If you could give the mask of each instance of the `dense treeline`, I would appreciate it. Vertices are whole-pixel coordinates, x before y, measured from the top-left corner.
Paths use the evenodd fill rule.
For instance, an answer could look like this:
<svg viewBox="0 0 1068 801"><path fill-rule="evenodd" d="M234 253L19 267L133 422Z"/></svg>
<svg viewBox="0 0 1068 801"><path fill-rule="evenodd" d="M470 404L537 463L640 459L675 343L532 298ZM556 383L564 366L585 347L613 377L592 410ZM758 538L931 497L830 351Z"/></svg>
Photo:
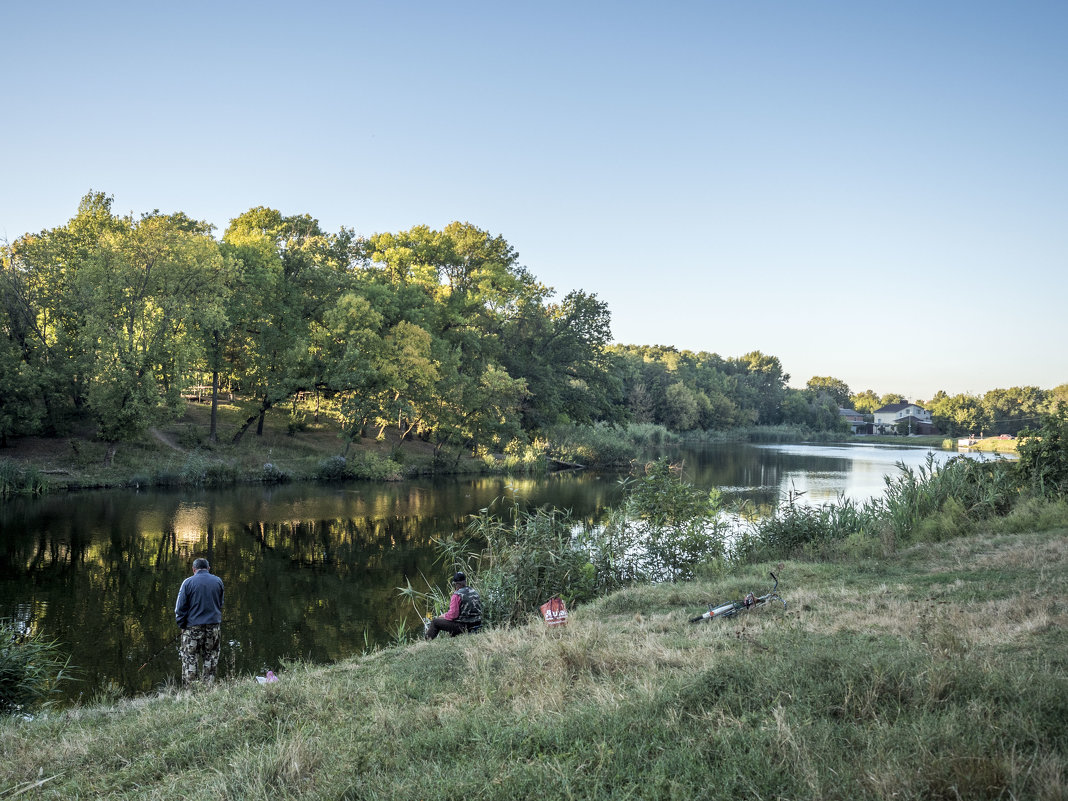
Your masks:
<svg viewBox="0 0 1068 801"><path fill-rule="evenodd" d="M217 240L211 226L180 213L118 217L108 196L91 192L67 225L21 237L3 251L0 317L0 437L61 434L79 420L92 420L101 439L120 442L180 413L189 387L210 386L213 400L223 391L255 399L255 408L236 438L298 394L313 394L340 419L350 440L394 428L400 436L419 436L442 448L502 448L561 422L582 423L650 419L683 431L775 419L787 378L776 359L757 354L726 361L715 356L610 348L610 310L593 294L574 290L559 300L519 263L507 241L463 222L436 231L424 226L362 238L347 230L328 234L308 215L286 216L272 209L254 208L233 220Z"/></svg>
<svg viewBox="0 0 1068 801"><path fill-rule="evenodd" d="M111 442L129 438L181 412L185 390L203 385L255 399L255 410L236 437L300 393L313 394L340 419L350 439L393 426L403 435L419 435L439 446L501 446L555 420L618 419L620 384L608 359L609 313L594 295L574 291L558 301L522 267L509 243L467 224L453 223L440 232L422 227L360 239L348 230L328 234L308 215L290 216L257 207L232 220L219 240L208 225L181 214L148 213L137 219L115 215L105 194L89 194L67 225L18 239L4 251L0 314L0 435L59 434L81 419L93 420L100 437Z"/></svg>
<svg viewBox="0 0 1068 801"><path fill-rule="evenodd" d="M756 351L735 359L662 347L611 345L609 308L592 293L575 290L558 299L521 264L509 243L468 223L359 237L350 229L328 234L314 218L258 207L238 216L217 239L212 226L179 213L118 216L104 193L89 193L66 225L21 237L0 251L0 441L24 435L59 435L88 420L103 441L120 442L179 415L191 386L213 399L209 441L217 440L215 408L222 391L255 402L235 441L255 425L260 432L266 415L298 397L314 397L321 410L338 418L349 441L395 429L398 436L420 436L440 450L497 450L528 441L559 424L650 422L679 432L786 423L817 430L846 430L837 409L859 399L837 378L813 378L804 390L791 389L779 359ZM993 420L1046 409L1050 394L1029 388L990 406ZM939 394L946 421L968 427L967 402Z"/></svg>
<svg viewBox="0 0 1068 801"><path fill-rule="evenodd" d="M1037 387L1015 387L991 390L980 396L963 393L951 396L940 390L928 401L918 401L919 405L931 412L933 423L939 431L950 436L992 434L1019 434L1023 429L1036 427L1061 404L1068 404L1068 384L1063 384L1051 390L1044 390ZM906 402L905 396L895 393L878 396L870 389L862 393L848 395L849 402L843 405L869 415L884 405Z"/></svg>

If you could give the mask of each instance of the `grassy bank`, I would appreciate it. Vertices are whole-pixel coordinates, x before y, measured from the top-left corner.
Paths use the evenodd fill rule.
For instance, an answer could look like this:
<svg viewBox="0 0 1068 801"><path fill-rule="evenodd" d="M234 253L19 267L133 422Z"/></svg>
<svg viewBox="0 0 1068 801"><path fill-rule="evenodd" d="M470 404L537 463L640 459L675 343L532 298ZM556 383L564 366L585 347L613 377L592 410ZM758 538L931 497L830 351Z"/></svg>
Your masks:
<svg viewBox="0 0 1068 801"><path fill-rule="evenodd" d="M169 424L153 427L134 439L112 446L95 438L90 430L77 430L62 438L21 438L0 452L0 464L6 464L8 475L18 471L35 478L37 491L121 486L223 486L237 483L352 478L391 480L425 473L451 471L472 473L518 466L518 459L478 459L453 453L435 455L432 444L416 439L399 442L394 431L387 431L382 439L367 437L347 447L336 419L324 412L317 418L309 405L273 410L266 417L262 435L252 426L236 444L232 440L254 410L250 404L237 402L219 406L217 443L208 441L210 410L206 404L189 403L183 416Z"/></svg>
<svg viewBox="0 0 1068 801"><path fill-rule="evenodd" d="M0 723L0 798L246 799L601 798L985 799L1002 798L1064 799L1068 788L1068 529L1008 535L991 533L912 547L882 561L786 562L779 571L789 611L760 610L745 617L696 626L685 621L708 603L767 587L766 563L714 581L627 589L575 610L567 628L548 630L540 623L470 637L399 646L331 667L289 666L277 684L261 686L249 678L197 693L174 693Z"/></svg>

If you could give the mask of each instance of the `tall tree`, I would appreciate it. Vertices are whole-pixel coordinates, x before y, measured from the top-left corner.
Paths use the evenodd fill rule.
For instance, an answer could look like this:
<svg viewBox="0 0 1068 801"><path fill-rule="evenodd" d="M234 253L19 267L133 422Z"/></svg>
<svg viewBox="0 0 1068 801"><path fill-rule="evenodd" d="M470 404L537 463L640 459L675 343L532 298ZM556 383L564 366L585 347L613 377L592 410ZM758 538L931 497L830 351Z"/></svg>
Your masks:
<svg viewBox="0 0 1068 801"><path fill-rule="evenodd" d="M533 432L564 420L584 424L596 420L619 421L624 413L622 384L607 349L610 339L610 314L606 305L591 294L573 290L558 303L545 303L540 295L531 295L519 303L514 314L501 326L500 361L511 376L525 380L529 394L523 404L524 428Z"/></svg>
<svg viewBox="0 0 1068 801"><path fill-rule="evenodd" d="M257 409L233 437L236 443L256 421L258 434L262 434L266 412L298 391L312 389L323 379L314 372L321 363L313 357L313 329L323 326L323 318L350 284L349 270L354 244L351 232L343 231L337 235L326 235L309 215L284 216L275 209L256 207L232 220L222 238L231 253L243 266L231 318L243 337L239 380L257 397Z"/></svg>
<svg viewBox="0 0 1068 801"><path fill-rule="evenodd" d="M183 378L195 360L197 347L189 323L206 297L217 294L221 260L216 243L201 230L190 230L187 218L152 214L130 224L126 231L103 235L97 248L78 273L76 287L83 317L82 342L85 352L92 355L93 375L86 395L103 439L113 442L138 434L164 410L178 411Z"/></svg>
<svg viewBox="0 0 1068 801"><path fill-rule="evenodd" d="M842 380L828 376L813 376L806 384L806 388L813 398L817 398L821 393L827 395L840 407L849 407L851 392L849 386Z"/></svg>

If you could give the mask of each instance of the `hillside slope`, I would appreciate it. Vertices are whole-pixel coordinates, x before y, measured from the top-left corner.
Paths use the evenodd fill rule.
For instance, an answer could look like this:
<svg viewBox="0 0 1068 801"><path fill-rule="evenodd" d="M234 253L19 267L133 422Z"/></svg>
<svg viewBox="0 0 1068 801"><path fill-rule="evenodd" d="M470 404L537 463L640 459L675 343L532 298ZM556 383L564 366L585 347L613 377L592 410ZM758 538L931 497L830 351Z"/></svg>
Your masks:
<svg viewBox="0 0 1068 801"><path fill-rule="evenodd" d="M333 666L289 665L277 684L259 685L250 678L195 693L164 690L160 695L0 723L0 797L163 799L402 799L457 798L706 799L1065 798L1068 787L1068 533L1067 527L1055 532L980 536L910 549L887 561L833 564L792 562L782 565L780 590L790 606L700 625L685 622L708 603L767 587L767 565L713 581L629 589L574 611L567 627L549 630L536 620L518 629L401 645Z"/></svg>

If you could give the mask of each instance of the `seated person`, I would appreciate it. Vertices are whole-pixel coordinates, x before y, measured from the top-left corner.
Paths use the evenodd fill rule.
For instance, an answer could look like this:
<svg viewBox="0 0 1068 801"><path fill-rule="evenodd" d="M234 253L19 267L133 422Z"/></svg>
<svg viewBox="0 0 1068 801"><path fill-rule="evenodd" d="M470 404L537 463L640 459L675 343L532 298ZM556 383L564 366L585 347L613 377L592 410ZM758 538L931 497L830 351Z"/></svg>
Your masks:
<svg viewBox="0 0 1068 801"><path fill-rule="evenodd" d="M467 586L465 573L459 572L452 577L453 592L451 593L449 610L442 616L433 618L429 623L425 632L425 638L432 641L441 630L447 632L452 636L465 633L481 625L482 607L479 593L474 589Z"/></svg>

